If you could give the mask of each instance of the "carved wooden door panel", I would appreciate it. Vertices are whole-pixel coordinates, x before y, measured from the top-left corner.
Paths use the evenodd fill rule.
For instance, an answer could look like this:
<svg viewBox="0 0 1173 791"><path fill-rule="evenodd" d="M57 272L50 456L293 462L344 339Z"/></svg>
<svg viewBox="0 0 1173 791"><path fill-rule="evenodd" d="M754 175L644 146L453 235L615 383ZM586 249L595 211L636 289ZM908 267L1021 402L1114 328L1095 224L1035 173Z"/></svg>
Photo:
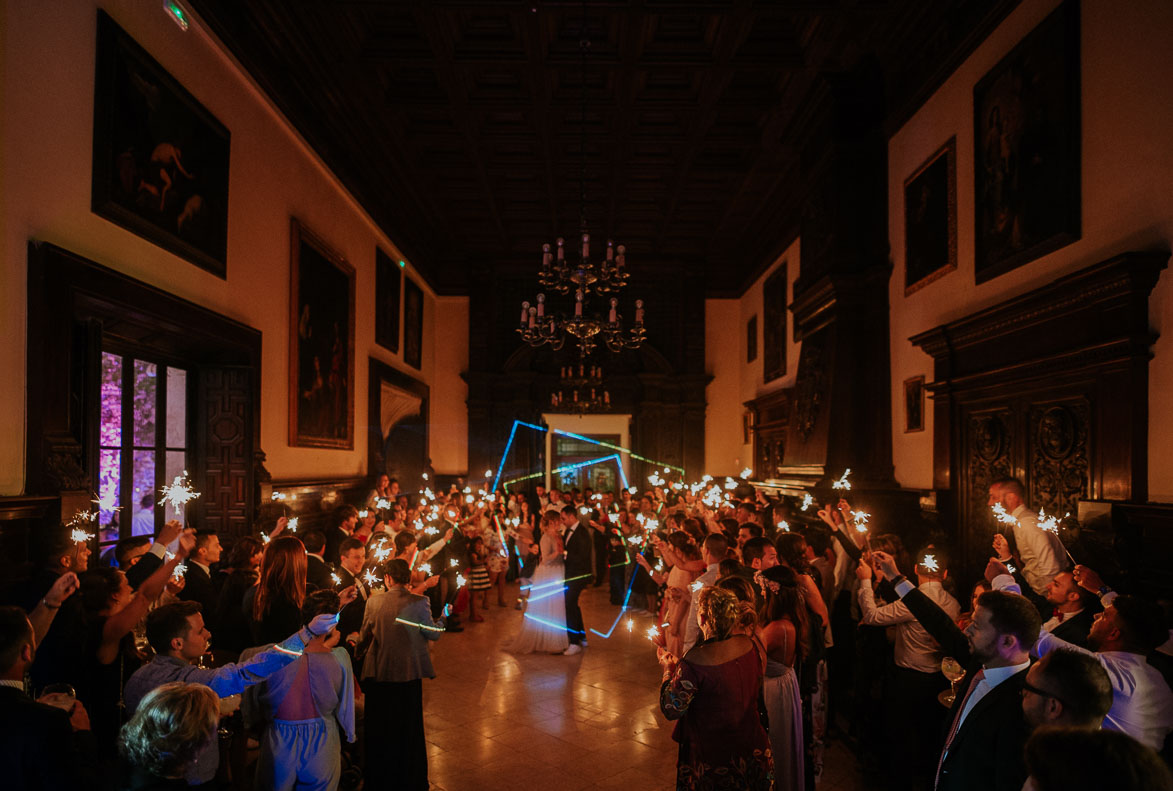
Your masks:
<svg viewBox="0 0 1173 791"><path fill-rule="evenodd" d="M1021 392L962 404L959 423L959 516L963 568L967 578L979 576L990 553L993 534L1001 531L988 508L988 487L994 480L1007 475L1018 477L1026 486L1029 506L1059 516L1076 511L1077 500L1089 496L1089 461L1093 435L1089 394L1092 386L1085 382L1074 382L1065 387L1052 387L1036 392Z"/></svg>
<svg viewBox="0 0 1173 791"><path fill-rule="evenodd" d="M200 492L201 526L232 536L245 535L249 529L249 516L252 512L252 493L253 425L254 421L252 371L244 367L206 367L199 370L197 406L198 440L197 456L199 473L192 478Z"/></svg>

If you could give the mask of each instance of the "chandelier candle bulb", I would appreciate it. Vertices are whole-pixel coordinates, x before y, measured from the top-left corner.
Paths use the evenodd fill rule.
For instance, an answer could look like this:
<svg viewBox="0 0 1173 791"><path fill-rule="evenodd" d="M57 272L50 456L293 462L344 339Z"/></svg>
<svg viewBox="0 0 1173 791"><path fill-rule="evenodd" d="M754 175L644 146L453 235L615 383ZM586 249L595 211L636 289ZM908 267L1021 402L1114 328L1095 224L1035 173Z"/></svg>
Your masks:
<svg viewBox="0 0 1173 791"><path fill-rule="evenodd" d="M548 268L551 263L552 255L550 251L550 246L548 243L543 245L543 249L542 264L543 268Z"/></svg>
<svg viewBox="0 0 1173 791"><path fill-rule="evenodd" d="M613 262L614 258L614 252L612 240L608 240L606 248L606 260L609 262Z"/></svg>
<svg viewBox="0 0 1173 791"><path fill-rule="evenodd" d="M564 261L564 239L559 237L556 241L557 248L556 255L557 260L560 262Z"/></svg>
<svg viewBox="0 0 1173 791"><path fill-rule="evenodd" d="M530 306L530 304L527 300L522 302L520 325L526 325Z"/></svg>
<svg viewBox="0 0 1173 791"><path fill-rule="evenodd" d="M638 325L642 325L644 316L643 300L636 300L635 305L636 305L635 322Z"/></svg>
<svg viewBox="0 0 1173 791"><path fill-rule="evenodd" d="M585 262L589 257L589 234L585 233L582 236L582 258Z"/></svg>
<svg viewBox="0 0 1173 791"><path fill-rule="evenodd" d="M544 317L545 305L545 295L541 293L537 295L537 317Z"/></svg>
<svg viewBox="0 0 1173 791"><path fill-rule="evenodd" d="M583 293L580 289L576 292L575 317L581 317L583 313Z"/></svg>

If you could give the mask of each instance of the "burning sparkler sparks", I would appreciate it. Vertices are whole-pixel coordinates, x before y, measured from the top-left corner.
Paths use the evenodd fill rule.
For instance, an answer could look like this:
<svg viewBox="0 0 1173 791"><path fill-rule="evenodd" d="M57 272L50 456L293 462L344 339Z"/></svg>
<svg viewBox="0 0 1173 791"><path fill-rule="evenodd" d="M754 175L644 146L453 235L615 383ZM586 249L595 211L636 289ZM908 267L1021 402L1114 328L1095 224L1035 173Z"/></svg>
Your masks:
<svg viewBox="0 0 1173 791"><path fill-rule="evenodd" d="M867 532L867 526L871 515L869 513L862 511L851 511L856 530L862 533Z"/></svg>
<svg viewBox="0 0 1173 791"><path fill-rule="evenodd" d="M704 586L703 581L697 580L690 585L691 591L695 593L700 591Z"/></svg>
<svg viewBox="0 0 1173 791"><path fill-rule="evenodd" d="M455 558L451 558L450 561L450 568L453 568L458 566L459 565L459 561Z"/></svg>
<svg viewBox="0 0 1173 791"><path fill-rule="evenodd" d="M462 574L458 572L456 578L457 588L463 587L467 581Z"/></svg>
<svg viewBox="0 0 1173 791"><path fill-rule="evenodd" d="M790 527L787 521L784 520L777 523L777 529L783 532L790 532Z"/></svg>
<svg viewBox="0 0 1173 791"><path fill-rule="evenodd" d="M287 499L287 495L285 493L278 491L274 491L271 495L271 501L278 501L283 502Z"/></svg>
<svg viewBox="0 0 1173 791"><path fill-rule="evenodd" d="M366 583L372 586L378 584L378 578L371 569L364 573L363 578Z"/></svg>
<svg viewBox="0 0 1173 791"><path fill-rule="evenodd" d="M658 473L654 473L648 476L648 480L654 487L658 487L663 486L665 481Z"/></svg>
<svg viewBox="0 0 1173 791"><path fill-rule="evenodd" d="M747 467L742 470L739 477L742 479L747 479L751 477L753 473L752 468Z"/></svg>
<svg viewBox="0 0 1173 791"><path fill-rule="evenodd" d="M810 506L814 504L814 499L812 495L808 493L803 495L803 500L801 506L801 510L805 512L808 510Z"/></svg>
<svg viewBox="0 0 1173 791"><path fill-rule="evenodd" d="M179 563L173 568L172 579L177 581L184 578L187 570L187 565L183 563Z"/></svg>
<svg viewBox="0 0 1173 791"><path fill-rule="evenodd" d="M386 510L390 509L391 505L390 501L384 498L376 498L375 505L376 509L381 510Z"/></svg>
<svg viewBox="0 0 1173 791"><path fill-rule="evenodd" d="M193 490L188 479L186 469L181 475L177 475L173 480L172 484L161 487L162 498L159 502L161 505L165 503L170 504L173 509L182 514L182 507L192 500L200 497L200 493Z"/></svg>
<svg viewBox="0 0 1173 791"><path fill-rule="evenodd" d="M938 562L933 554L925 554L921 561L921 566L928 571L934 573L939 571L939 566Z"/></svg>
<svg viewBox="0 0 1173 791"><path fill-rule="evenodd" d="M386 546L380 546L374 550L374 556L377 562L383 563L389 556L391 552L390 548Z"/></svg>
<svg viewBox="0 0 1173 791"><path fill-rule="evenodd" d="M331 580L333 585L336 586L341 585L342 581L341 577L336 573L331 573Z"/></svg>
<svg viewBox="0 0 1173 791"><path fill-rule="evenodd" d="M840 489L849 491L852 487L848 478L851 471L850 468L846 468L841 478L836 481L832 484L832 488L838 490Z"/></svg>
<svg viewBox="0 0 1173 791"><path fill-rule="evenodd" d="M1017 524L1018 520L1013 516L1007 512L1001 503L995 503L991 508L996 520L1001 523L1013 525Z"/></svg>
<svg viewBox="0 0 1173 791"><path fill-rule="evenodd" d="M660 635L659 629L654 625L648 627L646 634L648 640L653 640Z"/></svg>
<svg viewBox="0 0 1173 791"><path fill-rule="evenodd" d="M432 570L430 563L423 563L419 565L418 570L422 572L427 576L431 576Z"/></svg>
<svg viewBox="0 0 1173 791"><path fill-rule="evenodd" d="M629 632L632 632L634 628L634 618L628 618L626 622L626 627Z"/></svg>
<svg viewBox="0 0 1173 791"><path fill-rule="evenodd" d="M295 533L297 531L299 519L298 517L293 517L288 519L287 525L287 529L291 532Z"/></svg>

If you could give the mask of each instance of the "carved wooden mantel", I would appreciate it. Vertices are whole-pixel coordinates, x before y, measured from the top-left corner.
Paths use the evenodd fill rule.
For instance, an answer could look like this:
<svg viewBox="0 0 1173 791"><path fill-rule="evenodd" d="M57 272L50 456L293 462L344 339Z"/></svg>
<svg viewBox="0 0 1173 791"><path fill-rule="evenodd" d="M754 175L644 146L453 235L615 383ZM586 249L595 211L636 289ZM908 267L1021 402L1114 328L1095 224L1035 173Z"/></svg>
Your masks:
<svg viewBox="0 0 1173 791"><path fill-rule="evenodd" d="M1079 499L1143 502L1147 495L1148 364L1156 337L1148 321L1148 298L1168 260L1168 252L1129 252L1101 262L969 316L914 336L909 340L934 358L934 381L928 386L934 409L934 481L945 525L955 527L967 569L972 575L988 554L988 541L994 530L986 504L986 487L995 478L1009 474L1024 480L1032 506L1053 513L1075 512Z"/></svg>

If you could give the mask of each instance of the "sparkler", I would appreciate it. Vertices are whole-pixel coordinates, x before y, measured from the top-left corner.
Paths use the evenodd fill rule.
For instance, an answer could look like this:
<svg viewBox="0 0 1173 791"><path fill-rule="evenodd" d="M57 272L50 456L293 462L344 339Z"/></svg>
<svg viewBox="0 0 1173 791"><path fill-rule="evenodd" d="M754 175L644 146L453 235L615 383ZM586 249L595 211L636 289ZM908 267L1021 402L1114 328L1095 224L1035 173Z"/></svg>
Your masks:
<svg viewBox="0 0 1173 791"><path fill-rule="evenodd" d="M376 509L381 510L387 510L391 508L391 503L386 499L381 497L376 499L375 504Z"/></svg>
<svg viewBox="0 0 1173 791"><path fill-rule="evenodd" d="M160 506L165 503L169 504L177 513L182 514L184 505L194 499L200 497L200 493L193 490L187 477L188 473L185 469L182 474L175 477L170 485L164 485L160 490L163 496L159 502Z"/></svg>
<svg viewBox="0 0 1173 791"><path fill-rule="evenodd" d="M665 481L658 473L654 473L648 476L648 480L654 487L658 487L663 486Z"/></svg>
<svg viewBox="0 0 1173 791"><path fill-rule="evenodd" d="M726 477L724 485L725 489L730 491L736 489L739 483L732 478Z"/></svg>
<svg viewBox="0 0 1173 791"><path fill-rule="evenodd" d="M457 588L463 587L467 581L462 574L458 572L456 578Z"/></svg>
<svg viewBox="0 0 1173 791"><path fill-rule="evenodd" d="M634 618L628 618L626 622L626 627L629 632L632 632L634 628Z"/></svg>
<svg viewBox="0 0 1173 791"><path fill-rule="evenodd" d="M359 515L360 519L364 519L364 520L368 517L369 513L368 509L363 509L359 511Z"/></svg>
<svg viewBox="0 0 1173 791"><path fill-rule="evenodd" d="M453 568L458 566L459 565L459 561L455 558L451 558L450 561L450 568Z"/></svg>
<svg viewBox="0 0 1173 791"><path fill-rule="evenodd" d="M857 532L866 533L867 531L867 526L871 515L869 513L862 511L851 511Z"/></svg>
<svg viewBox="0 0 1173 791"><path fill-rule="evenodd" d="M376 561L381 563L385 561L390 554L391 549L384 545L375 549L374 554Z"/></svg>
<svg viewBox="0 0 1173 791"><path fill-rule="evenodd" d="M187 570L187 565L183 563L179 563L173 568L172 579L177 581L183 578Z"/></svg>
<svg viewBox="0 0 1173 791"><path fill-rule="evenodd" d="M336 573L331 573L331 580L333 585L337 586L342 584L342 580L340 576Z"/></svg>
<svg viewBox="0 0 1173 791"><path fill-rule="evenodd" d="M262 533L261 536L262 539L264 544L268 544L271 542L271 538L269 535Z"/></svg>
<svg viewBox="0 0 1173 791"><path fill-rule="evenodd" d="M790 532L790 527L787 521L778 521L777 526L778 530L785 532Z"/></svg>
<svg viewBox="0 0 1173 791"><path fill-rule="evenodd" d="M814 504L814 499L810 493L804 494L801 509L804 512L808 510L810 506Z"/></svg>
<svg viewBox="0 0 1173 791"><path fill-rule="evenodd" d="M77 528L71 529L71 540L77 544L84 544L94 537L93 535L83 529Z"/></svg>
<svg viewBox="0 0 1173 791"><path fill-rule="evenodd" d="M934 555L932 554L926 554L921 561L921 566L928 571L933 572L939 572L939 565Z"/></svg>
<svg viewBox="0 0 1173 791"><path fill-rule="evenodd" d="M291 532L295 533L297 531L299 519L298 517L293 517L288 519L287 525L287 529Z"/></svg>
<svg viewBox="0 0 1173 791"><path fill-rule="evenodd" d="M747 467L742 470L739 477L742 479L747 479L751 477L753 473L752 468Z"/></svg>
<svg viewBox="0 0 1173 791"><path fill-rule="evenodd" d="M653 640L660 635L659 630L654 624L647 629L646 634L648 640Z"/></svg>
<svg viewBox="0 0 1173 791"><path fill-rule="evenodd" d="M372 570L367 570L363 576L364 581L368 583L368 585L375 586L378 582L378 578Z"/></svg>
<svg viewBox="0 0 1173 791"><path fill-rule="evenodd" d="M833 489L840 489L850 491L852 487L848 479L848 477L851 471L850 468L847 468L840 479L831 484Z"/></svg>
<svg viewBox="0 0 1173 791"><path fill-rule="evenodd" d="M1013 525L1018 524L1018 520L1013 516L1007 512L1001 503L995 503L991 508L996 520L1001 523Z"/></svg>
<svg viewBox="0 0 1173 791"><path fill-rule="evenodd" d="M690 585L691 592L698 592L704 587L704 583L698 579Z"/></svg>
<svg viewBox="0 0 1173 791"><path fill-rule="evenodd" d="M1062 520L1071 516L1069 512L1061 519L1055 516L1047 516L1041 507L1038 514L1038 527L1044 531L1051 533L1058 538L1059 530L1059 526ZM1077 565L1073 557L1061 540L1059 542L1067 556L1073 565Z"/></svg>
<svg viewBox="0 0 1173 791"><path fill-rule="evenodd" d="M431 565L427 563L424 563L419 566L418 570L422 572L427 576L431 576L432 570Z"/></svg>
<svg viewBox="0 0 1173 791"><path fill-rule="evenodd" d="M285 493L278 491L274 491L271 495L271 501L278 501L283 502L287 499L287 495Z"/></svg>

